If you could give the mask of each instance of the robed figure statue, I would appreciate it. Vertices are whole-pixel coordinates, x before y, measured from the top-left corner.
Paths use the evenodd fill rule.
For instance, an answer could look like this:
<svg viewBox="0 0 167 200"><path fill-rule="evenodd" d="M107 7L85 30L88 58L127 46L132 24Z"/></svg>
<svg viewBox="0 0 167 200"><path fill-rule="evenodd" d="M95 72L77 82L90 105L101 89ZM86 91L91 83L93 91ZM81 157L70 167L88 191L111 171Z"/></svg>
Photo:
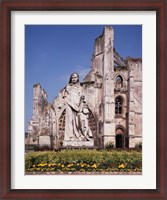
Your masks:
<svg viewBox="0 0 167 200"><path fill-rule="evenodd" d="M65 127L65 131L64 140L69 141L85 141L92 140L92 132L89 126L88 121L89 109L87 104L86 103L85 98L83 94L83 89L79 81L79 75L76 73L72 73L70 77L69 83L65 88L63 92L63 95L65 99L66 105Z"/></svg>

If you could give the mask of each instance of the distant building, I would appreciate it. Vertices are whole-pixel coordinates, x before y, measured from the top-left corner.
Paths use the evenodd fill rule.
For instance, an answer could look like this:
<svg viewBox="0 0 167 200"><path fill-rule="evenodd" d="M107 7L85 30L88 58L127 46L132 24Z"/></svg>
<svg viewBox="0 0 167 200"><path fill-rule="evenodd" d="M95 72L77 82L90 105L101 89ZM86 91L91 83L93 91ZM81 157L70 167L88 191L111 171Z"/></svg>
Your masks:
<svg viewBox="0 0 167 200"><path fill-rule="evenodd" d="M86 76L81 84L83 88L87 103L90 109L89 118L89 125L93 135L94 146L101 148L105 147L106 144L113 143L116 148L133 148L137 144L142 141L142 58L133 58L129 57L124 60L116 51L114 48L114 32L113 28L108 26L104 28L103 34L96 39L94 45L94 52L92 56L90 72ZM32 87L34 92L33 99L33 114L28 127L28 138L26 138L26 144L35 144L41 146L46 145L52 148L58 148L63 147L65 126L65 114L66 110L65 105L65 101L63 98L63 91L62 89L52 103L48 103L47 94L44 89L41 88L40 84L36 84Z"/></svg>

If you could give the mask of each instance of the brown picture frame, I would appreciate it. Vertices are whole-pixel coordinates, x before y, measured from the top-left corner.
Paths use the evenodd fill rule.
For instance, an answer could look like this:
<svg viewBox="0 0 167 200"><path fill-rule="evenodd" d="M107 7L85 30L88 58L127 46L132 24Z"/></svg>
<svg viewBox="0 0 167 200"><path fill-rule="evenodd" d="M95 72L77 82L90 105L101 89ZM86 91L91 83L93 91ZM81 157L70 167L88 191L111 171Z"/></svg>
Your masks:
<svg viewBox="0 0 167 200"><path fill-rule="evenodd" d="M166 67L165 65L166 61L166 18L167 0L95 0L71 0L67 1L63 0L1 0L1 17L0 21L1 25L1 49L0 92L1 96L0 101L0 126L1 130L0 145L1 154L0 159L1 166L0 175L1 178L0 183L1 183L0 188L1 190L0 195L1 199L85 199L143 199L167 199L166 184L166 167L166 141L165 135L166 131L165 126L166 103L165 105L166 81L165 77ZM156 139L157 165L156 167L157 171L156 175L157 179L156 185L156 189L134 190L129 189L127 190L120 189L116 190L111 189L93 190L74 190L76 189L69 190L65 189L61 190L60 189L50 190L38 190L36 189L32 190L22 189L12 190L11 187L11 114L11 103L12 99L11 92L11 34L11 11L55 11L61 11L151 11L156 11L157 20L156 23L156 43L157 47L156 54L157 55L156 72L157 79L156 86L156 124L157 122Z"/></svg>

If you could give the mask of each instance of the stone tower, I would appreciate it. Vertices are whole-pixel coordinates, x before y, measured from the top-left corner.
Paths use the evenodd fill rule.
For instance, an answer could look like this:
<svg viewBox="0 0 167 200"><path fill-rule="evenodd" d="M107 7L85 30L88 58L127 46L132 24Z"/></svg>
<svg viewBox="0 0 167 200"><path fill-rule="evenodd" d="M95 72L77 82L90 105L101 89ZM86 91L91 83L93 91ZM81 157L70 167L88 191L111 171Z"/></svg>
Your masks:
<svg viewBox="0 0 167 200"><path fill-rule="evenodd" d="M103 101L102 99L104 109L103 112L104 112L103 117L103 127L104 137L103 135L104 144L105 146L108 142L112 142L115 143L115 134L114 136L115 130L115 119L114 121L115 109L114 90L114 47L113 49L114 43L114 31L112 27L105 27L103 36L104 38L104 45L103 55L104 57L102 74L103 72L103 88L102 86Z"/></svg>

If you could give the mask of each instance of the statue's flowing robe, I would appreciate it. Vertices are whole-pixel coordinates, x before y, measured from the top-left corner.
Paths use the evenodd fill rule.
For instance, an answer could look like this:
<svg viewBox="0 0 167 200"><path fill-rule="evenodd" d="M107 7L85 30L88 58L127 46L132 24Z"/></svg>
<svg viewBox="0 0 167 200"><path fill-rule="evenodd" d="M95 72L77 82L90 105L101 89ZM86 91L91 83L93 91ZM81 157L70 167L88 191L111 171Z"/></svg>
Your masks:
<svg viewBox="0 0 167 200"><path fill-rule="evenodd" d="M79 83L77 84L68 84L65 89L66 103L66 109L65 126L65 140L71 140L82 139L83 137L80 130L79 123L78 113L80 110L80 101L82 94L83 96L82 88Z"/></svg>

